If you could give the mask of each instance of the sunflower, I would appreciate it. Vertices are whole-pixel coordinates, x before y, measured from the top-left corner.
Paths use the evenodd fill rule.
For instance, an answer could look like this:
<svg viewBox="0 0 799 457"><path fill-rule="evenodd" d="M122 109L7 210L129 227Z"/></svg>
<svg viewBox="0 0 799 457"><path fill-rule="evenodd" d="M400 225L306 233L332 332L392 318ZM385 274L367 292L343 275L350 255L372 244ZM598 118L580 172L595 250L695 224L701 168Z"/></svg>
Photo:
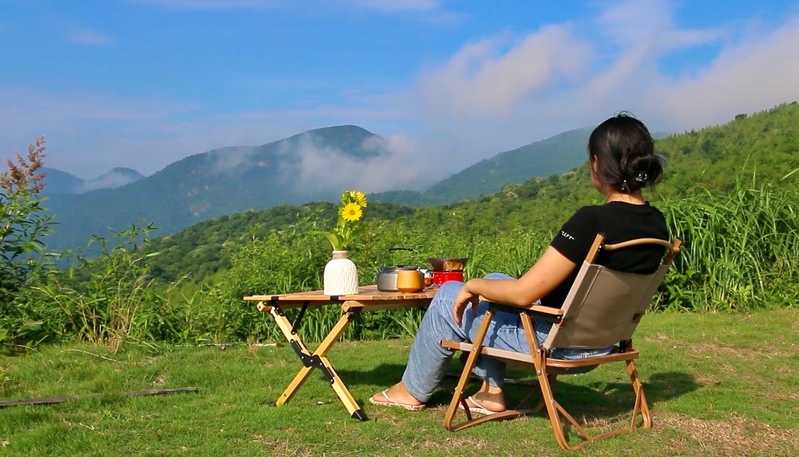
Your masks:
<svg viewBox="0 0 799 457"><path fill-rule="evenodd" d="M367 202L366 197L363 192L359 191L355 191L353 192L355 200L355 201L359 206L363 207L367 207Z"/></svg>
<svg viewBox="0 0 799 457"><path fill-rule="evenodd" d="M342 204L354 203L362 207L367 207L367 202L366 197L363 192L359 191L347 191L342 194Z"/></svg>
<svg viewBox="0 0 799 457"><path fill-rule="evenodd" d="M330 233L320 232L314 232L324 236L331 244L334 250L346 250L352 247L355 240L360 234L363 228L358 226L358 221L362 219L363 215L363 208L367 205L366 197L363 192L352 190L341 193L341 205L338 211L337 222Z"/></svg>
<svg viewBox="0 0 799 457"><path fill-rule="evenodd" d="M356 203L348 203L340 209L340 213L341 217L346 221L350 221L351 222L359 220L363 214L361 206Z"/></svg>

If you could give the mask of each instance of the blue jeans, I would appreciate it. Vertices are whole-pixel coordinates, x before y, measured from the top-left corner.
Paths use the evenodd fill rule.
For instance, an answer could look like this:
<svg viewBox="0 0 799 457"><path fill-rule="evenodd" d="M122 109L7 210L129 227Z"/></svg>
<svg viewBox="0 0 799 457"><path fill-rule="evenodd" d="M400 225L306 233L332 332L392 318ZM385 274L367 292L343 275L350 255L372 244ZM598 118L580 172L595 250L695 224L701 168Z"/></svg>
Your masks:
<svg viewBox="0 0 799 457"><path fill-rule="evenodd" d="M456 323L452 314L453 303L464 283L451 280L441 286L424 316L411 349L408 364L402 378L404 384L412 396L422 402L426 402L444 377L454 352L440 346L440 340L473 341L481 324L489 302L481 300L476 311L470 306L465 310L461 326ZM518 314L497 311L490 325L484 341L485 346L529 354L529 347ZM503 387L506 367L504 362L488 356L480 356L472 373L493 386ZM568 350L554 349L550 355L555 358L572 359L610 353L611 348L596 350ZM539 344L543 343L553 323L538 320L534 320L535 331ZM499 273L490 273L485 279L511 279L510 276Z"/></svg>

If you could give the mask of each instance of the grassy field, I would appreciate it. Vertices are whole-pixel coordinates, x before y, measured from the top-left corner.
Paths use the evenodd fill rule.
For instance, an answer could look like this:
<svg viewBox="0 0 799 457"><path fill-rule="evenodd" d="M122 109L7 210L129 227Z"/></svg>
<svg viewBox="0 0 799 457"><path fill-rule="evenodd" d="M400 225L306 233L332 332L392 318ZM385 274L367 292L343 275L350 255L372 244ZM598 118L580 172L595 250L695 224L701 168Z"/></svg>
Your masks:
<svg viewBox="0 0 799 457"><path fill-rule="evenodd" d="M300 365L289 347L236 346L223 347L128 346L115 356L101 347L75 344L43 347L20 355L0 358L0 371L4 371L0 396L3 400L94 393L106 395L47 406L16 406L0 409L0 455L18 456L71 455L304 456L397 455L483 456L492 455L560 455L548 422L543 415L482 425L454 433L444 430L442 420L455 379L448 379L425 411L414 412L368 405L368 397L400 378L411 341L406 339L338 344L328 355L370 419L363 423L350 418L320 374L315 372L287 406L275 407L274 402ZM648 316L639 328L635 344L642 350L639 368L654 415L655 427L591 445L579 453L588 456L647 455L701 456L799 455L799 309L745 314L656 314ZM623 365L609 366L584 375L559 378L555 388L568 408L583 408L586 422L602 427L620 415L633 396L623 382ZM136 398L113 395L120 392L185 386L198 387L198 392ZM508 386L509 397L520 397L527 386Z"/></svg>

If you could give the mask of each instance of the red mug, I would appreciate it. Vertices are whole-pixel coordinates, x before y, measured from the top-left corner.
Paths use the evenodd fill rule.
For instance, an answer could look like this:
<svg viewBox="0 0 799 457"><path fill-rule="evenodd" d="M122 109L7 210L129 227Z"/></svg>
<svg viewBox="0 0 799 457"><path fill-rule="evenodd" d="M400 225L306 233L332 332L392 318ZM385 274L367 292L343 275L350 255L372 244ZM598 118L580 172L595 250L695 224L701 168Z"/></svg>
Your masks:
<svg viewBox="0 0 799 457"><path fill-rule="evenodd" d="M433 271L433 283L439 286L444 283L448 281L463 281L464 278L463 271Z"/></svg>

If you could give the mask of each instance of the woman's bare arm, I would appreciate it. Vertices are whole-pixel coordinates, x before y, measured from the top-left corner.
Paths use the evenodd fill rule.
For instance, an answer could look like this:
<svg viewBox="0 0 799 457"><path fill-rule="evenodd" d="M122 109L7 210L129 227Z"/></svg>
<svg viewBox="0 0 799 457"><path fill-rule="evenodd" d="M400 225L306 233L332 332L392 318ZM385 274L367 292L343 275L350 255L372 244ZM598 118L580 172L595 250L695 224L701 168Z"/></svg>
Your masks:
<svg viewBox="0 0 799 457"><path fill-rule="evenodd" d="M550 292L561 283L573 272L577 265L552 247L548 247L539 260L519 279L496 280L484 279L470 279L464 286L455 300L453 312L456 322L460 323L464 310L469 303L476 304L480 297L487 300L519 307L527 307Z"/></svg>

